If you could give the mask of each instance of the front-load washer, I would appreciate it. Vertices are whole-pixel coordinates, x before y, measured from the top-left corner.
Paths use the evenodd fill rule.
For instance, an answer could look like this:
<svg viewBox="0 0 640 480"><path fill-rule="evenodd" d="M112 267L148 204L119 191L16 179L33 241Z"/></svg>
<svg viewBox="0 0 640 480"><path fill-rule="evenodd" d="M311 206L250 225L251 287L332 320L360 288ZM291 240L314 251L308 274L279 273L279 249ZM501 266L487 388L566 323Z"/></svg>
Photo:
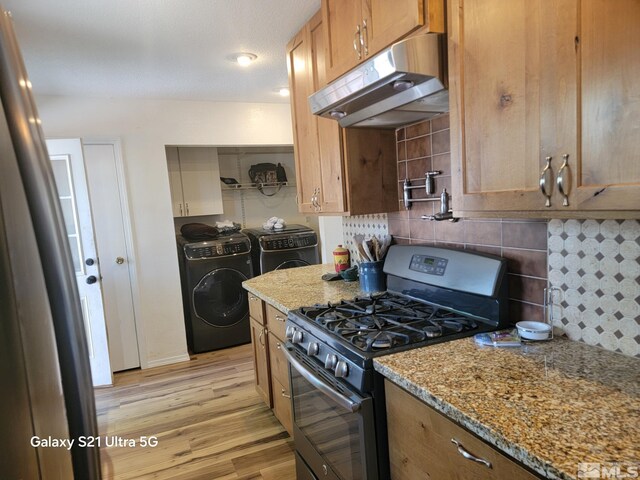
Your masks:
<svg viewBox="0 0 640 480"><path fill-rule="evenodd" d="M252 248L253 270L256 275L263 274L273 270L283 269L318 264L320 259L317 234L309 227L294 224L278 230L272 230L260 228L251 228L242 230L251 240Z"/></svg>
<svg viewBox="0 0 640 480"><path fill-rule="evenodd" d="M214 350L250 342L249 312L247 293L242 286L242 282L253 276L250 239L240 232L212 240L194 242L177 235L178 251L181 258L181 276L186 327L188 344L191 351L197 353Z"/></svg>

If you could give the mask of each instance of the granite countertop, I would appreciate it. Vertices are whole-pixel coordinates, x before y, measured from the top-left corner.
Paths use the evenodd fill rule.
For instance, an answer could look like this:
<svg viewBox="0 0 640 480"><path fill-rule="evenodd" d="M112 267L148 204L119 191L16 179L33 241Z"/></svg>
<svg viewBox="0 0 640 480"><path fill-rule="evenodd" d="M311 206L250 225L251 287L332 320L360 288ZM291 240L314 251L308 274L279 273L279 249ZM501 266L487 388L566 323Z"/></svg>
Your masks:
<svg viewBox="0 0 640 480"><path fill-rule="evenodd" d="M360 295L365 295L360 289L359 281L347 282L340 280L329 282L322 280L321 276L326 273L336 273L333 264L323 264L296 268L272 271L243 282L242 287L286 314L290 310L319 303L335 302L345 299L350 299Z"/></svg>
<svg viewBox="0 0 640 480"><path fill-rule="evenodd" d="M561 338L548 342L528 344L520 348L478 347L471 338L448 342L377 358L374 362L375 369L428 404L476 434L488 442L547 478L556 479L577 479L578 462L592 462L613 466L613 462L620 462L623 474L627 466L640 464L640 360Z"/></svg>

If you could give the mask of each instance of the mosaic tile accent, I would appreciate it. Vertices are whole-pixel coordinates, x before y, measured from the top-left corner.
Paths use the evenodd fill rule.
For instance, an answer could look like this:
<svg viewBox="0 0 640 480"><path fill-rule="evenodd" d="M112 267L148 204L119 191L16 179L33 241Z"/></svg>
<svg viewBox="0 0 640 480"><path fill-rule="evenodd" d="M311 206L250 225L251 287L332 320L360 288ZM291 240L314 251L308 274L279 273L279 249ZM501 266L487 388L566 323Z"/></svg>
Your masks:
<svg viewBox="0 0 640 480"><path fill-rule="evenodd" d="M640 357L640 220L575 220L551 220L548 225L548 245L549 285L562 290L554 305L554 326L570 338L631 356Z"/></svg>
<svg viewBox="0 0 640 480"><path fill-rule="evenodd" d="M363 234L367 240L375 235L379 238L383 237L389 233L388 217L386 213L373 214L356 216L349 216L343 217L343 229L344 247L349 249L352 266L354 263L354 259L359 259L359 255L353 240L353 236L357 234Z"/></svg>

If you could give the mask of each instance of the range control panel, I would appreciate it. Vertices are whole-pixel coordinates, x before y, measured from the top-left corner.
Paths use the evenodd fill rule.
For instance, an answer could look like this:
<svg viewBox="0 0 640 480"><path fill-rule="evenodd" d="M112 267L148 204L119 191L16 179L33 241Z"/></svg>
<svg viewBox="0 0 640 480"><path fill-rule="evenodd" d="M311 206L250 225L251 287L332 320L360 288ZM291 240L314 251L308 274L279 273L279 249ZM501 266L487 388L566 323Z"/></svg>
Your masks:
<svg viewBox="0 0 640 480"><path fill-rule="evenodd" d="M203 242L199 244L191 245L187 245L184 247L185 253L188 259L198 259L220 257L249 252L250 250L250 245L247 240L240 242L227 243L207 242Z"/></svg>
<svg viewBox="0 0 640 480"><path fill-rule="evenodd" d="M411 257L410 269L416 271L423 273L442 276L445 272L447 266L448 260L444 258L416 254Z"/></svg>
<svg viewBox="0 0 640 480"><path fill-rule="evenodd" d="M307 247L312 247L317 245L317 238L316 233L310 233L290 235L274 236L262 237L260 240L260 244L263 251L272 251L283 250Z"/></svg>

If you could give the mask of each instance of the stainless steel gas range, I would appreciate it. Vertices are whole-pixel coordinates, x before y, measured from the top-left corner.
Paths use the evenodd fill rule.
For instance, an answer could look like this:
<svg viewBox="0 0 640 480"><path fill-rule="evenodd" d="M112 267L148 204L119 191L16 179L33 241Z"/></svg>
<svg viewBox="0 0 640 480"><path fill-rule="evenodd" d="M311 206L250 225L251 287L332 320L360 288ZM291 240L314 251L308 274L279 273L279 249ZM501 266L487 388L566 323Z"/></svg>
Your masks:
<svg viewBox="0 0 640 480"><path fill-rule="evenodd" d="M465 251L423 246L396 246L390 248L384 265L388 290L383 294L342 301L336 304L316 305L291 311L287 318L285 354L289 360L297 479L373 480L389 478L389 469L383 382L373 368L373 358L380 356L507 327L507 300L506 263L504 259Z"/></svg>

